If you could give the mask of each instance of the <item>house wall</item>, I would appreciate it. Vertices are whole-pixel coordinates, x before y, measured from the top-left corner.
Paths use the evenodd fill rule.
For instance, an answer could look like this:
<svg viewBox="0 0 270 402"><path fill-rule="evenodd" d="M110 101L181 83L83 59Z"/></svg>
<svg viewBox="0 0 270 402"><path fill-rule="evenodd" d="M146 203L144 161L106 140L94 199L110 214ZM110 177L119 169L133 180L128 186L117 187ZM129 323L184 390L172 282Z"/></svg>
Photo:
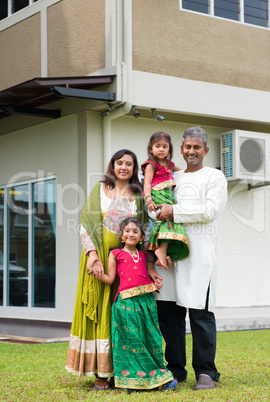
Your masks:
<svg viewBox="0 0 270 402"><path fill-rule="evenodd" d="M20 181L27 179L23 175L28 171L40 176L55 174L57 179L56 299L56 309L1 307L1 316L6 317L70 322L72 320L81 251L79 236L79 217L86 198L93 186L103 176L103 155L102 120L99 113L88 112L63 118L0 137L0 159L1 185L12 181L12 176L19 175ZM270 305L268 286L270 279L270 274L265 262L270 260L270 250L267 243L270 235L270 207L268 202L270 190L268 186L248 191L247 185L231 184L228 188L228 204L219 217L217 307L233 308ZM112 144L111 155L119 149L128 148L136 153L140 165L147 159L146 149L150 135L161 128L171 135L174 147L174 162L184 169L185 164L180 152L181 138L185 129L192 125L187 123L165 121L160 123L151 118L143 118L135 119L131 116L124 116L112 121ZM215 126L202 126L209 135L210 152L205 159L205 166L220 167L220 134L226 129Z"/></svg>
<svg viewBox="0 0 270 402"><path fill-rule="evenodd" d="M225 20L179 10L179 0L167 0L165 8L163 0L134 0L133 5L133 69L153 73L195 80L266 91L270 91L270 71L268 67L270 62L269 45L270 47L269 30Z"/></svg>
<svg viewBox="0 0 270 402"><path fill-rule="evenodd" d="M218 249L217 307L231 307L270 306L269 290L270 274L266 263L270 257L270 250L268 245L270 236L270 206L268 201L270 196L270 186L263 187L248 191L248 184L228 184L228 201L226 207L222 212L219 218ZM161 129L171 135L174 147L174 162L184 169L185 163L180 152L181 139L184 130L195 124L187 124L165 121L160 123L150 119L126 117L113 121L112 153L125 146L135 152L141 165L147 158L146 152L148 140L153 133ZM210 151L204 160L205 166L220 167L220 134L227 130L216 126L202 126L209 135L209 143ZM200 124L199 116L196 124Z"/></svg>
<svg viewBox="0 0 270 402"><path fill-rule="evenodd" d="M1 72L0 77L0 90L2 90L18 84L24 81L40 76L41 66L40 39L41 41L40 17L39 15L35 15L1 32L0 33L0 68Z"/></svg>
<svg viewBox="0 0 270 402"><path fill-rule="evenodd" d="M81 249L79 237L79 216L87 195L87 163L92 170L94 163L98 168L98 163L102 164L102 151L100 144L101 116L95 113L88 113L59 119L41 125L0 137L0 170L1 174L0 185L16 182L18 183L28 179L56 175L57 185L57 214L56 237L56 307L51 309L42 308L6 307L1 307L1 316L5 317L59 321L71 321L73 312ZM87 140L91 151L87 155Z"/></svg>
<svg viewBox="0 0 270 402"><path fill-rule="evenodd" d="M133 0L133 64L131 100L149 114L149 118L125 116L112 121L112 154L120 148L129 148L136 153L140 164L146 159L146 147L150 135L161 128L171 134L175 149L174 160L183 169L184 162L179 152L182 134L187 127L194 124L203 126L209 134L210 152L204 161L207 166L220 167L220 133L238 125L245 129L252 123L254 131L260 131L260 124L269 133L269 71L268 30L181 11L178 0L168 0L165 8L162 0ZM21 174L28 171L34 174L45 175L55 174L57 178L57 254L56 309L1 308L2 317L63 321L71 321L73 311L81 248L79 237L79 217L84 201L90 190L103 174L103 152L102 119L99 113L86 112L41 124L0 137L0 184L5 185L17 175L17 180L26 180ZM96 0L89 2L85 0L63 0L47 9L47 27L45 32L38 13L0 33L1 52L0 67L4 72L0 78L0 90L40 75L41 67L41 54L44 50L40 32L46 36L46 57L49 76L70 75L82 75L101 70L105 64L105 20L104 1ZM266 264L270 256L268 243L270 223L269 186L248 191L247 185L235 184L228 187L229 202L219 218L217 306L233 308L270 305L268 286L270 277ZM178 122L167 119L162 124L152 119L150 110L152 106L170 113L184 113L186 123L181 122L181 115L177 116ZM212 125L202 125L203 117L212 121ZM19 62L17 68L11 63L15 54ZM217 124L222 118L222 128ZM194 123L189 124L188 115Z"/></svg>
<svg viewBox="0 0 270 402"><path fill-rule="evenodd" d="M87 0L64 0L48 8L48 76L66 76L86 75L101 69L105 67L105 1L93 0L90 2Z"/></svg>
<svg viewBox="0 0 270 402"><path fill-rule="evenodd" d="M105 1L95 0L90 1L86 0L62 0L48 7L44 4L42 11L26 18L0 32L0 68L1 72L0 81L0 91L36 77L47 76L76 76L87 75L105 67ZM38 4L42 9L42 3ZM32 7L38 7L35 3Z"/></svg>

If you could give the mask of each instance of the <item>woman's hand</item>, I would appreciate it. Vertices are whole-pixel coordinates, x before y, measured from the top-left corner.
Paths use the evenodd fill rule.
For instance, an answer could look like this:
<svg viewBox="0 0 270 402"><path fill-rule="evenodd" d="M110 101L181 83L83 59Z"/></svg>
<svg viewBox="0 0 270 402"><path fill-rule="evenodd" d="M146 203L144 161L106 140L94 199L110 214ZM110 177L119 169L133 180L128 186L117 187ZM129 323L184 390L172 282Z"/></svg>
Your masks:
<svg viewBox="0 0 270 402"><path fill-rule="evenodd" d="M86 265L87 273L90 274L91 274L98 279L100 279L104 273L104 268L96 252L97 251L92 251L89 253L89 257Z"/></svg>

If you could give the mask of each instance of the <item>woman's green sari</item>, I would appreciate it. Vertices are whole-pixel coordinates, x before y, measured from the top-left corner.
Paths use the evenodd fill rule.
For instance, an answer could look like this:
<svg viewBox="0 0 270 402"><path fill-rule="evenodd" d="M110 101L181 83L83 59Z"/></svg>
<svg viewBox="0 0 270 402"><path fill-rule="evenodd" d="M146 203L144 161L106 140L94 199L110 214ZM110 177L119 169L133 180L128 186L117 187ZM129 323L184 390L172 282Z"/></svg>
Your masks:
<svg viewBox="0 0 270 402"><path fill-rule="evenodd" d="M91 376L95 375L106 378L111 377L113 373L111 345L111 308L113 297L118 286L117 281L112 287L101 282L91 275L87 275L86 270L86 265L88 257L82 251L79 273L75 305L66 365L66 369L74 374L80 375ZM119 238L118 234L111 232L103 226L103 221L104 215L101 211L100 200L101 183L98 183L91 192L83 209L81 216L81 223L89 234L106 273L107 269L109 250L119 246ZM135 196L137 212L137 217L144 222L149 221L145 211L141 194L137 193Z"/></svg>

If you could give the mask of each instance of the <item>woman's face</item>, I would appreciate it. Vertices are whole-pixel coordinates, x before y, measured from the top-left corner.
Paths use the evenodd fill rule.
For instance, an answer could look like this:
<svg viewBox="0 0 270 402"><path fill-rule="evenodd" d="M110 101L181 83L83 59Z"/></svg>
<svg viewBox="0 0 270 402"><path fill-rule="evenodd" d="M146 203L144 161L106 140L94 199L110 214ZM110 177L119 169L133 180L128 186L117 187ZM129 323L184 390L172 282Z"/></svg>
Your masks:
<svg viewBox="0 0 270 402"><path fill-rule="evenodd" d="M116 179L120 180L121 181L129 181L133 174L134 168L134 164L132 156L128 154L124 154L120 159L115 160L114 165L114 172Z"/></svg>

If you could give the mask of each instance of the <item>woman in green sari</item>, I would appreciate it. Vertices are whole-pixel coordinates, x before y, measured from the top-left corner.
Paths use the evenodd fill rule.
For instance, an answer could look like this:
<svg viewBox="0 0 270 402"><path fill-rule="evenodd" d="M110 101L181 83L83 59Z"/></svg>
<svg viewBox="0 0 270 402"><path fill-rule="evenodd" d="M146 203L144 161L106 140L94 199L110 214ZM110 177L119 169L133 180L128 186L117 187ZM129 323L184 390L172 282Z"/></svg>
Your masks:
<svg viewBox="0 0 270 402"><path fill-rule="evenodd" d="M119 234L120 222L127 217L136 216L141 219L144 223L148 223L147 213L144 208L142 196L142 186L138 179L138 165L136 155L131 151L124 149L115 153L109 162L108 169L102 181L95 185L88 198L81 215L81 239L83 247L81 258L75 305L66 365L66 369L74 374L88 376L96 376L95 389L109 389L108 379L113 377L113 372L111 346L111 306L118 286L116 282L112 287L97 280L107 271L109 249L118 247L120 239Z"/></svg>

